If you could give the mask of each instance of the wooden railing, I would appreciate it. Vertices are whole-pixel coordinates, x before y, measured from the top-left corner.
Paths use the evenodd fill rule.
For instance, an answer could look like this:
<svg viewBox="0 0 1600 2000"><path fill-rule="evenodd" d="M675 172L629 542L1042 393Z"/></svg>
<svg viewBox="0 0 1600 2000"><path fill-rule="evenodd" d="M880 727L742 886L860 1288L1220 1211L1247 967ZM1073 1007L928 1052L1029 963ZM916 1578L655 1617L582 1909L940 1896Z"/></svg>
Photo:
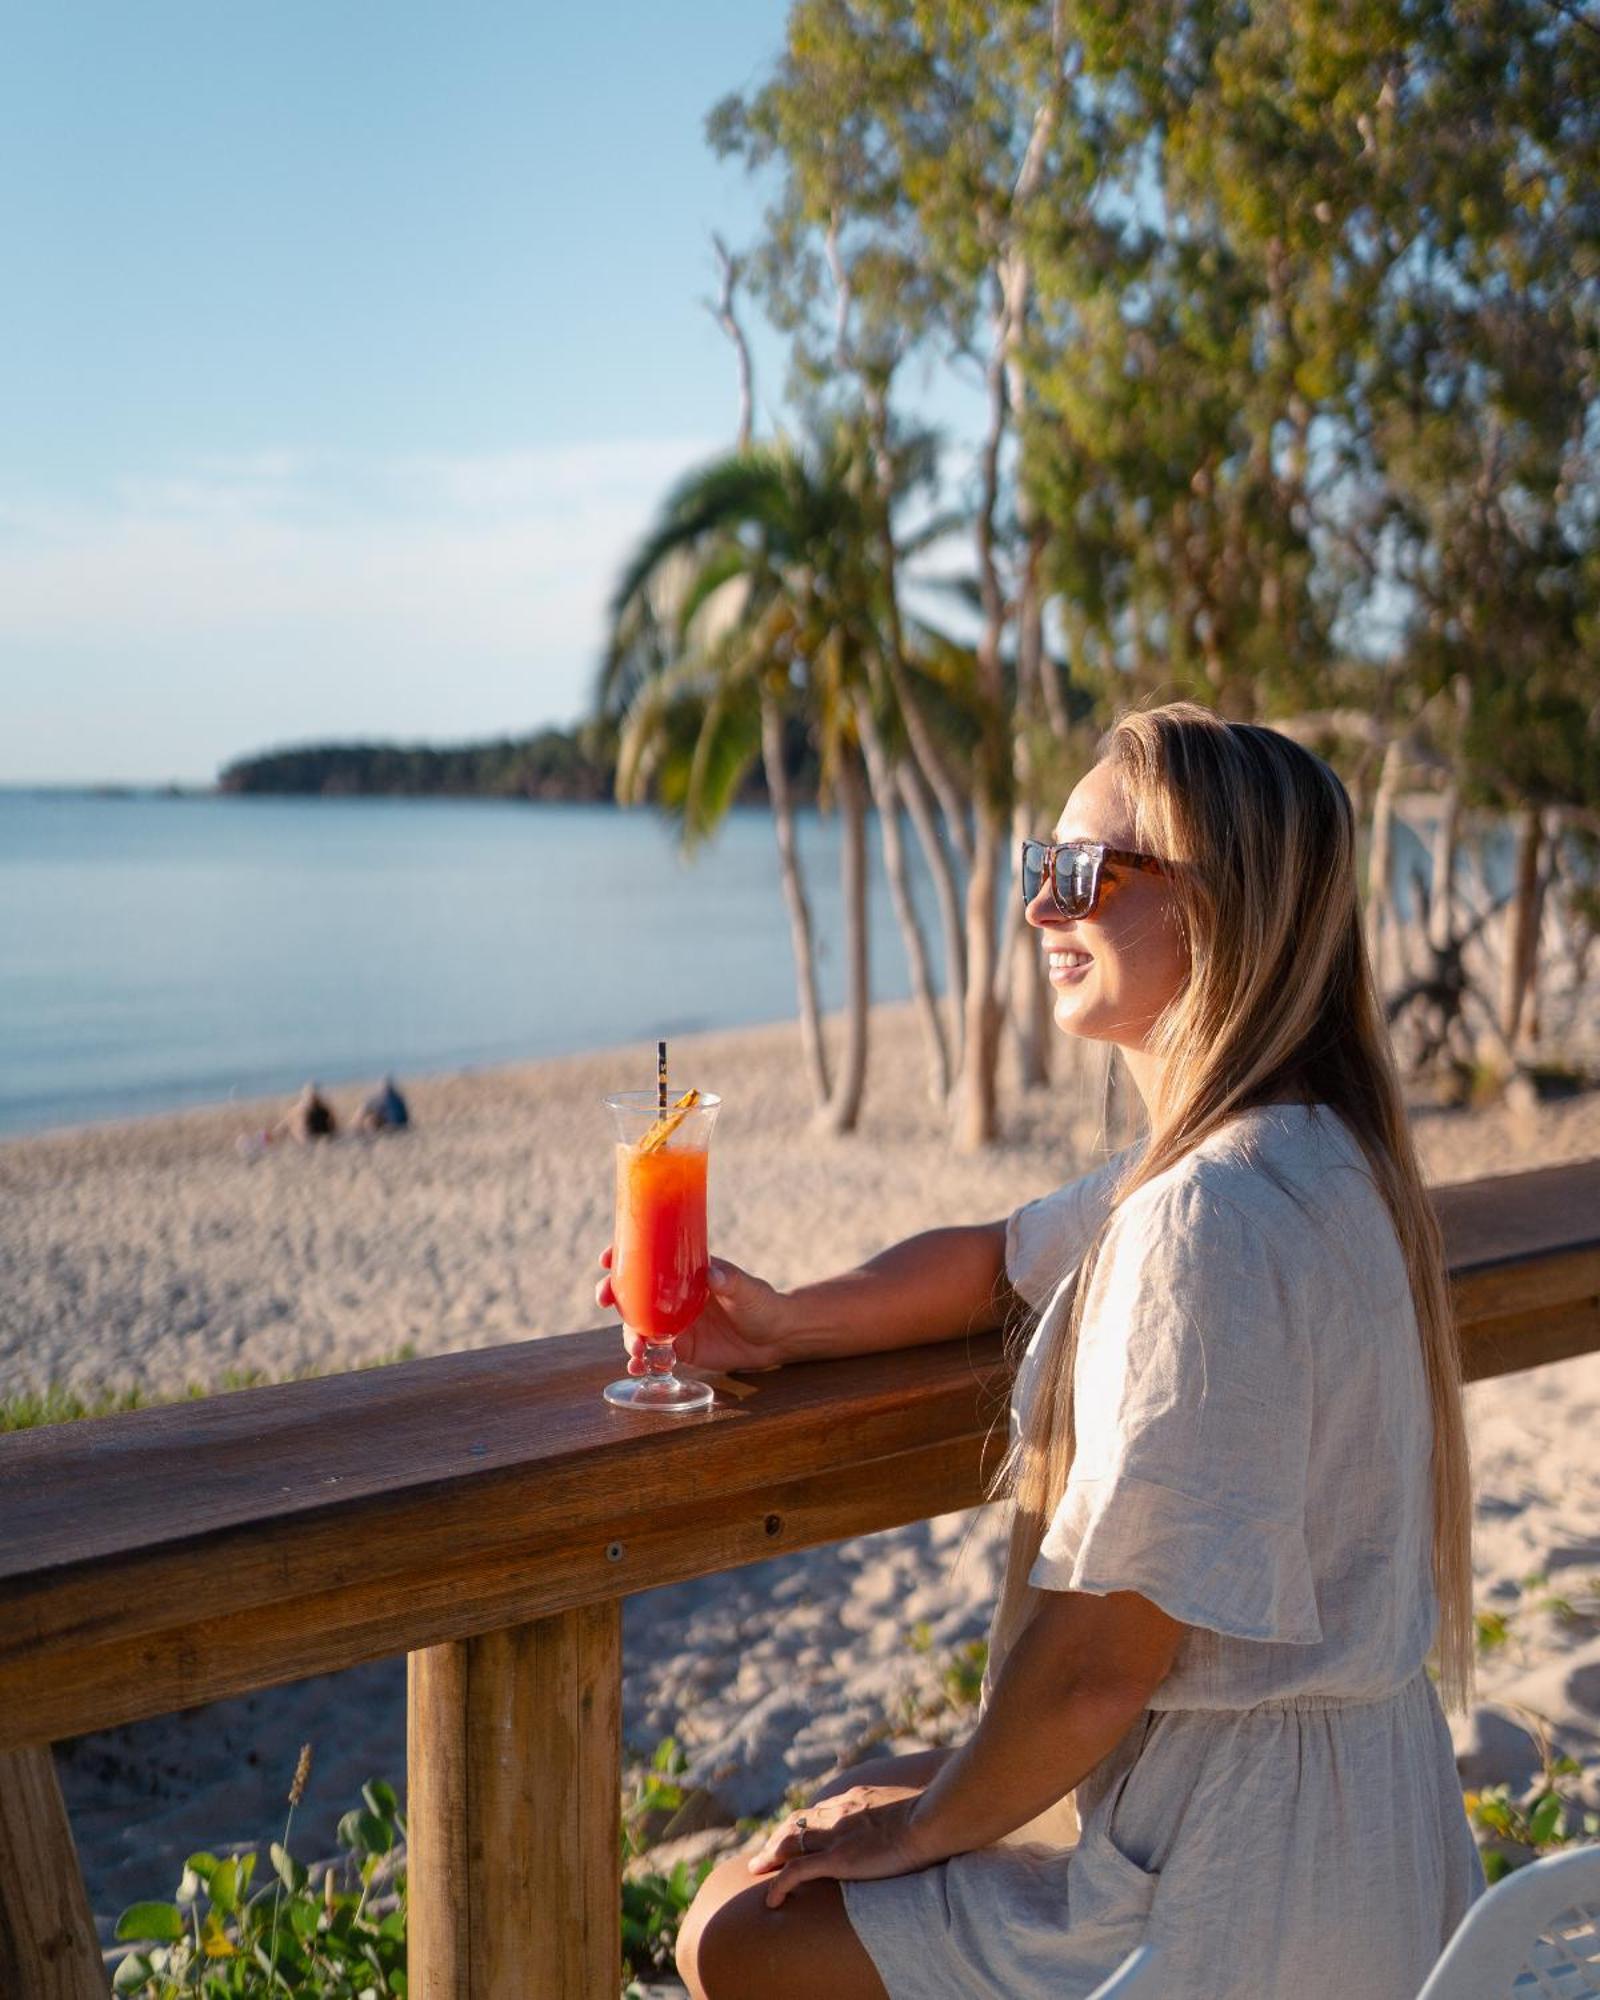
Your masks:
<svg viewBox="0 0 1600 2000"><path fill-rule="evenodd" d="M609 1409L599 1392L618 1364L614 1329L444 1357L0 1437L0 1992L10 2000L84 2000L107 1986L47 1745L54 1740L392 1654L409 1653L410 1988L415 2000L615 2000L619 1984L620 1599L633 1592L977 1503L1000 1444L1008 1376L996 1336L749 1377L702 1419L648 1418ZM1600 1348L1600 1160L1439 1191L1469 1377L1490 1376Z"/></svg>

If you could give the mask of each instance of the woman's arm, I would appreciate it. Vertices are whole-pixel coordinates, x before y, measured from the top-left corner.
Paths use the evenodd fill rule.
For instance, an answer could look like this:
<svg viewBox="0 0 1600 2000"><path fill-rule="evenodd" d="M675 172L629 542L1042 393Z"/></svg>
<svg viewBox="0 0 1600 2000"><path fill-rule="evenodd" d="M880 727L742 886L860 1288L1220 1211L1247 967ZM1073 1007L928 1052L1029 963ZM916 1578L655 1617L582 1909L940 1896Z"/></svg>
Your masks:
<svg viewBox="0 0 1600 2000"><path fill-rule="evenodd" d="M1002 1666L988 1706L974 1733L917 1797L875 1796L872 1787L845 1793L807 1812L804 1832L781 1826L750 1864L753 1873L768 1875L766 1902L776 1907L797 1884L811 1878L872 1879L906 1873L995 1842L1024 1826L1077 1785L1120 1742L1169 1671L1185 1627L1138 1593L1046 1592Z"/></svg>
<svg viewBox="0 0 1600 2000"><path fill-rule="evenodd" d="M1006 1223L998 1222L929 1231L894 1244L855 1269L786 1293L782 1344L784 1360L816 1359L929 1343L998 1327L1018 1304L1004 1278Z"/></svg>
<svg viewBox="0 0 1600 2000"><path fill-rule="evenodd" d="M1145 1597L1130 1590L1101 1596L1080 1592L1043 1591L1036 1612L1006 1656L981 1722L918 1800L911 1821L930 1861L993 1843L1026 1824L1076 1786L1121 1740L1170 1670L1185 1627Z"/></svg>
<svg viewBox="0 0 1600 2000"><path fill-rule="evenodd" d="M709 1299L698 1320L676 1341L677 1356L687 1364L712 1369L763 1369L788 1362L835 1357L938 1341L999 1326L1018 1303L1005 1278L1006 1223L1002 1222L929 1231L893 1245L854 1270L785 1293L725 1260L712 1260ZM600 1259L606 1271L595 1292L599 1307L617 1309L609 1275L610 1249ZM626 1333L632 1372L641 1370L643 1341Z"/></svg>

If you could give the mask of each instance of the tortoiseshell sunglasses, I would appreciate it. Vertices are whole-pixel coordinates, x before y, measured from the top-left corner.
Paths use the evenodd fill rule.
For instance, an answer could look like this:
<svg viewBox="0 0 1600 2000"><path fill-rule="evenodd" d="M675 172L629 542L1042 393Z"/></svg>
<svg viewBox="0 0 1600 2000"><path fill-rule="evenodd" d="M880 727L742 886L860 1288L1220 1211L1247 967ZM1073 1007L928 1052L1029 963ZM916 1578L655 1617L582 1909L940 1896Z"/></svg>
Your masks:
<svg viewBox="0 0 1600 2000"><path fill-rule="evenodd" d="M1024 905L1031 905L1048 877L1056 910L1068 920L1092 917L1101 899L1104 866L1108 862L1160 875L1167 872L1165 863L1150 856L1085 840L1050 843L1026 840L1021 845L1021 886Z"/></svg>

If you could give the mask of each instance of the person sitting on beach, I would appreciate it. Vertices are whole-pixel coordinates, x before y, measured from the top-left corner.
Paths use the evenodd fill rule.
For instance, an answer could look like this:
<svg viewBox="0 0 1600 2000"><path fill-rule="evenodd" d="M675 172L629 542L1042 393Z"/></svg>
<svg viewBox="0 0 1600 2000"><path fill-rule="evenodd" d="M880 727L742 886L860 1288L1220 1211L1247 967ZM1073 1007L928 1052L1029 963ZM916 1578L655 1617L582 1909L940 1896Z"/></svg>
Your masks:
<svg viewBox="0 0 1600 2000"><path fill-rule="evenodd" d="M337 1120L331 1106L322 1096L316 1083L310 1080L303 1088L298 1098L272 1132L272 1137L283 1136L302 1143L337 1136Z"/></svg>
<svg viewBox="0 0 1600 2000"><path fill-rule="evenodd" d="M1177 703L1123 716L1065 805L1052 841L1023 849L1027 920L1041 936L1058 1028L1119 1046L1146 1110L1144 1139L1001 1222L934 1230L891 1247L856 1270L784 1293L732 1265L713 1264L711 1301L677 1348L692 1366L743 1370L958 1337L1028 1316L1013 1400L1010 1544L977 1723L963 1744L862 1764L703 1883L679 1935L679 1966L696 2000L961 2000L979 1994L1082 2000L1142 1941L1153 1947L1165 2000L1411 2000L1484 1880L1464 1809L1441 1699L1465 1705L1472 1687L1471 1495L1457 1356L1440 1232L1420 1174L1363 939L1351 800L1332 770L1285 736ZM1077 1844L1040 1819L1075 1794Z"/></svg>
<svg viewBox="0 0 1600 2000"><path fill-rule="evenodd" d="M378 1091L364 1102L358 1115L355 1128L359 1132L376 1132L407 1129L410 1122L409 1109L391 1074L385 1077Z"/></svg>

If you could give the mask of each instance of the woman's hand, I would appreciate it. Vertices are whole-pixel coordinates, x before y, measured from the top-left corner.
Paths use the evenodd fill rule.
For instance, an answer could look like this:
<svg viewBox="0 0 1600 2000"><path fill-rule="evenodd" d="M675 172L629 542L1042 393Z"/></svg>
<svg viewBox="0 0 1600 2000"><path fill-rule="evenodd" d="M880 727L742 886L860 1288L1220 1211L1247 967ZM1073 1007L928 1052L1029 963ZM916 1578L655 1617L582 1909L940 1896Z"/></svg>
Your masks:
<svg viewBox="0 0 1600 2000"><path fill-rule="evenodd" d="M676 1357L681 1363L708 1370L759 1370L779 1365L786 1357L782 1344L789 1320L787 1297L760 1279L721 1259L710 1261L710 1291L706 1305L694 1323L674 1341ZM609 1276L614 1250L609 1245L599 1259L605 1274L596 1287L596 1302L603 1309L620 1311ZM624 1338L629 1354L628 1373L643 1374L644 1338L624 1328Z"/></svg>
<svg viewBox="0 0 1600 2000"><path fill-rule="evenodd" d="M769 1908L777 1908L800 1883L820 1877L863 1880L897 1876L917 1871L947 1857L950 1850L933 1850L912 1821L921 1792L897 1787L860 1786L818 1804L780 1824L748 1865L752 1874L768 1877L765 1901Z"/></svg>

